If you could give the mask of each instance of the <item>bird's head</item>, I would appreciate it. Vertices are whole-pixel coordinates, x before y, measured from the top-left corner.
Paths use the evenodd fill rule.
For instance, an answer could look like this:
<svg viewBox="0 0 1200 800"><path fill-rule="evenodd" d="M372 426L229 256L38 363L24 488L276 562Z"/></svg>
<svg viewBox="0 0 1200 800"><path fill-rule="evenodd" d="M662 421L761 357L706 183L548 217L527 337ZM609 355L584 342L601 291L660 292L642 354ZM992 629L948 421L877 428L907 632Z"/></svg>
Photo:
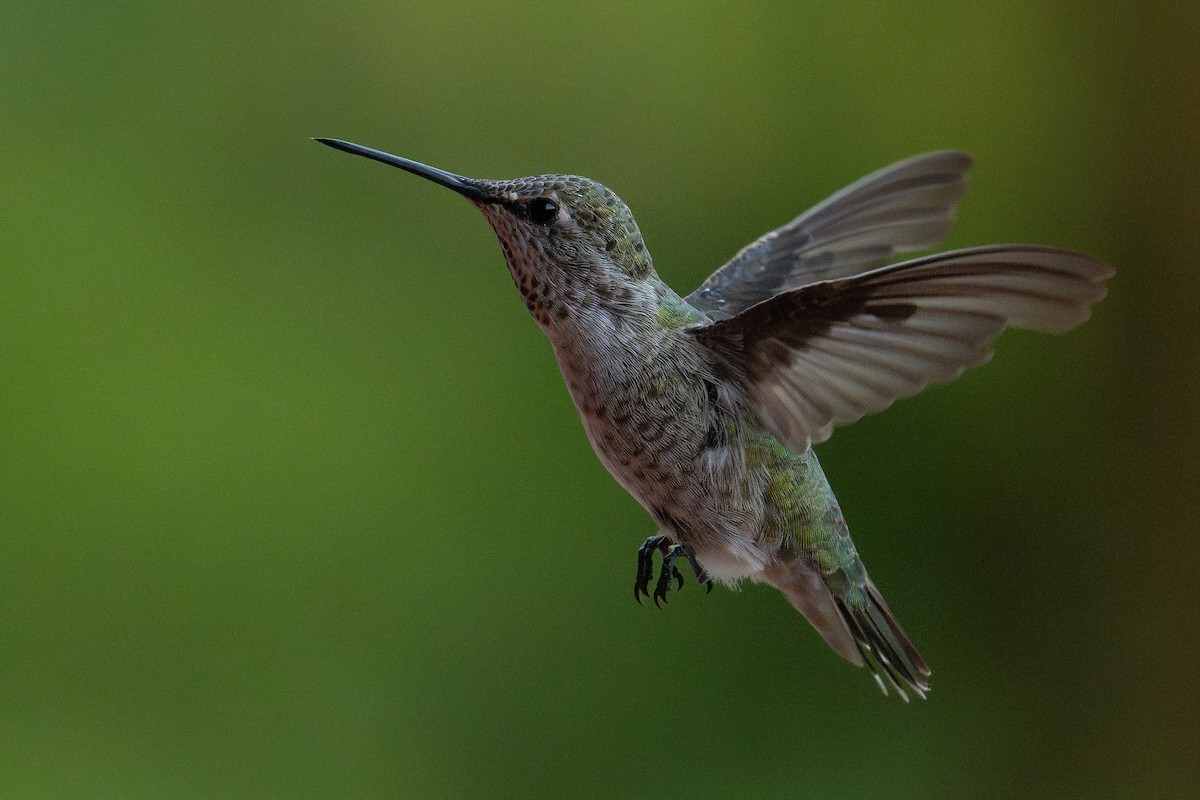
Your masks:
<svg viewBox="0 0 1200 800"><path fill-rule="evenodd" d="M373 149L333 139L317 139L331 147L392 165L451 189L466 198L484 214L498 236L511 273L532 315L546 328L576 313L595 313L598 309L618 313L635 306L649 280L657 281L652 262L632 213L616 194L602 184L588 178L566 175L546 175L510 180L485 180L465 177Z"/></svg>

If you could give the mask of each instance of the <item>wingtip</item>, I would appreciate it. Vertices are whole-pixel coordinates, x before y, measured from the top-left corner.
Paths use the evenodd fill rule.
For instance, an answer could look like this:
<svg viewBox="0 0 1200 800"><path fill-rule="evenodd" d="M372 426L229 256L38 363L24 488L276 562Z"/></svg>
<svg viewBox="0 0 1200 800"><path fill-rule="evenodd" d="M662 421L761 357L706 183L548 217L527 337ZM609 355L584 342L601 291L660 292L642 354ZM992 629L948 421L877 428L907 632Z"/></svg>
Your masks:
<svg viewBox="0 0 1200 800"><path fill-rule="evenodd" d="M928 151L894 163L878 172L886 172L911 169L914 165L920 165L925 171L936 164L936 170L954 174L964 173L972 167L975 160L971 153L964 150L952 149Z"/></svg>

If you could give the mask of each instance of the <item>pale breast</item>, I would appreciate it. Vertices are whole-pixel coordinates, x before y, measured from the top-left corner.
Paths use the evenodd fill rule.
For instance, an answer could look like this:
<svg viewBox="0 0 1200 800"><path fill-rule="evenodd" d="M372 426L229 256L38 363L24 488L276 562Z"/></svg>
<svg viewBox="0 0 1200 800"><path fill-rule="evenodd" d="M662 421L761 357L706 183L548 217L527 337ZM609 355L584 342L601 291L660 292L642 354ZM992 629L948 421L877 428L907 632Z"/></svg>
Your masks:
<svg viewBox="0 0 1200 800"><path fill-rule="evenodd" d="M555 346L562 370L595 452L616 480L654 517L663 530L692 545L699 555L708 550L712 557L701 561L722 562L718 575L750 574L762 565L756 544L762 517L762 477L746 469L742 425L738 412L698 354L685 348L690 341L682 332L666 331L643 337L626 347L614 347L612 342L585 357L578 342Z"/></svg>

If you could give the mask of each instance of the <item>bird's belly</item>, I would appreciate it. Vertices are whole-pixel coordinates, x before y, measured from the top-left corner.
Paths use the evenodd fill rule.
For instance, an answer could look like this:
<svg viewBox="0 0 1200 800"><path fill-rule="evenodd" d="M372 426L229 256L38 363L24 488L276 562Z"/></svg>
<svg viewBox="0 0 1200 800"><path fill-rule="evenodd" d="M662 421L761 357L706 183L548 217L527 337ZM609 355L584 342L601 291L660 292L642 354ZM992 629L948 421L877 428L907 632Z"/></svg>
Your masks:
<svg viewBox="0 0 1200 800"><path fill-rule="evenodd" d="M691 358L689 350L665 347L664 340L643 340L593 353L580 351L581 339L553 339L563 375L595 452L613 477L646 509L666 535L690 547L712 577L732 580L757 574L770 559L771 548L761 542L765 473L746 468L741 416L730 407L719 403L719 388L702 361Z"/></svg>
<svg viewBox="0 0 1200 800"><path fill-rule="evenodd" d="M736 452L739 442L720 449L708 446L704 433L690 432L676 420L651 414L644 407L629 427L614 425L613 420L580 412L595 452L615 479L645 508L664 532L680 543L689 545L710 577L730 582L759 574L772 557L773 550L760 537L764 509L759 477L745 469L744 455Z"/></svg>
<svg viewBox="0 0 1200 800"><path fill-rule="evenodd" d="M697 501L698 487L694 485L695 459L683 436L673 429L674 420L656 419L643 408L636 413L628 415L627 424L621 424L625 415L618 415L616 420L609 416L601 417L581 412L582 421L594 451L614 478L652 514L665 505L676 505L671 499Z"/></svg>

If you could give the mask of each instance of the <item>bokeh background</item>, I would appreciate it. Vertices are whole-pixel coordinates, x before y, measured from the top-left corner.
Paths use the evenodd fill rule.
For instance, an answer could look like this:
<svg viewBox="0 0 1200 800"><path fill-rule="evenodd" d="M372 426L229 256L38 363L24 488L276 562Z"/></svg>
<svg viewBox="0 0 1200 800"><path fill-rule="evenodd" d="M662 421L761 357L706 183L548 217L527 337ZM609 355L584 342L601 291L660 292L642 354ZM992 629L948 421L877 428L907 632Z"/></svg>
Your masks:
<svg viewBox="0 0 1200 800"><path fill-rule="evenodd" d="M629 3L93 3L10 0L0 10L0 796L7 798L867 797L1182 798L1200 785L1197 656L1197 225L1200 206L1200 13L1194 3ZM773 590L683 591L662 611L631 602L634 551L653 525L593 457L546 342L517 300L490 229L463 200L408 175L312 144L314 134L352 139L470 175L496 178L563 170L603 179L634 208L663 277L686 292L746 242L872 169L924 150L959 146L978 157L950 246L1028 240L1078 248L1113 263L1118 273L1090 323L1062 338L1006 333L991 364L842 431L818 449L874 577L935 670L931 699L905 706L836 658Z"/></svg>

